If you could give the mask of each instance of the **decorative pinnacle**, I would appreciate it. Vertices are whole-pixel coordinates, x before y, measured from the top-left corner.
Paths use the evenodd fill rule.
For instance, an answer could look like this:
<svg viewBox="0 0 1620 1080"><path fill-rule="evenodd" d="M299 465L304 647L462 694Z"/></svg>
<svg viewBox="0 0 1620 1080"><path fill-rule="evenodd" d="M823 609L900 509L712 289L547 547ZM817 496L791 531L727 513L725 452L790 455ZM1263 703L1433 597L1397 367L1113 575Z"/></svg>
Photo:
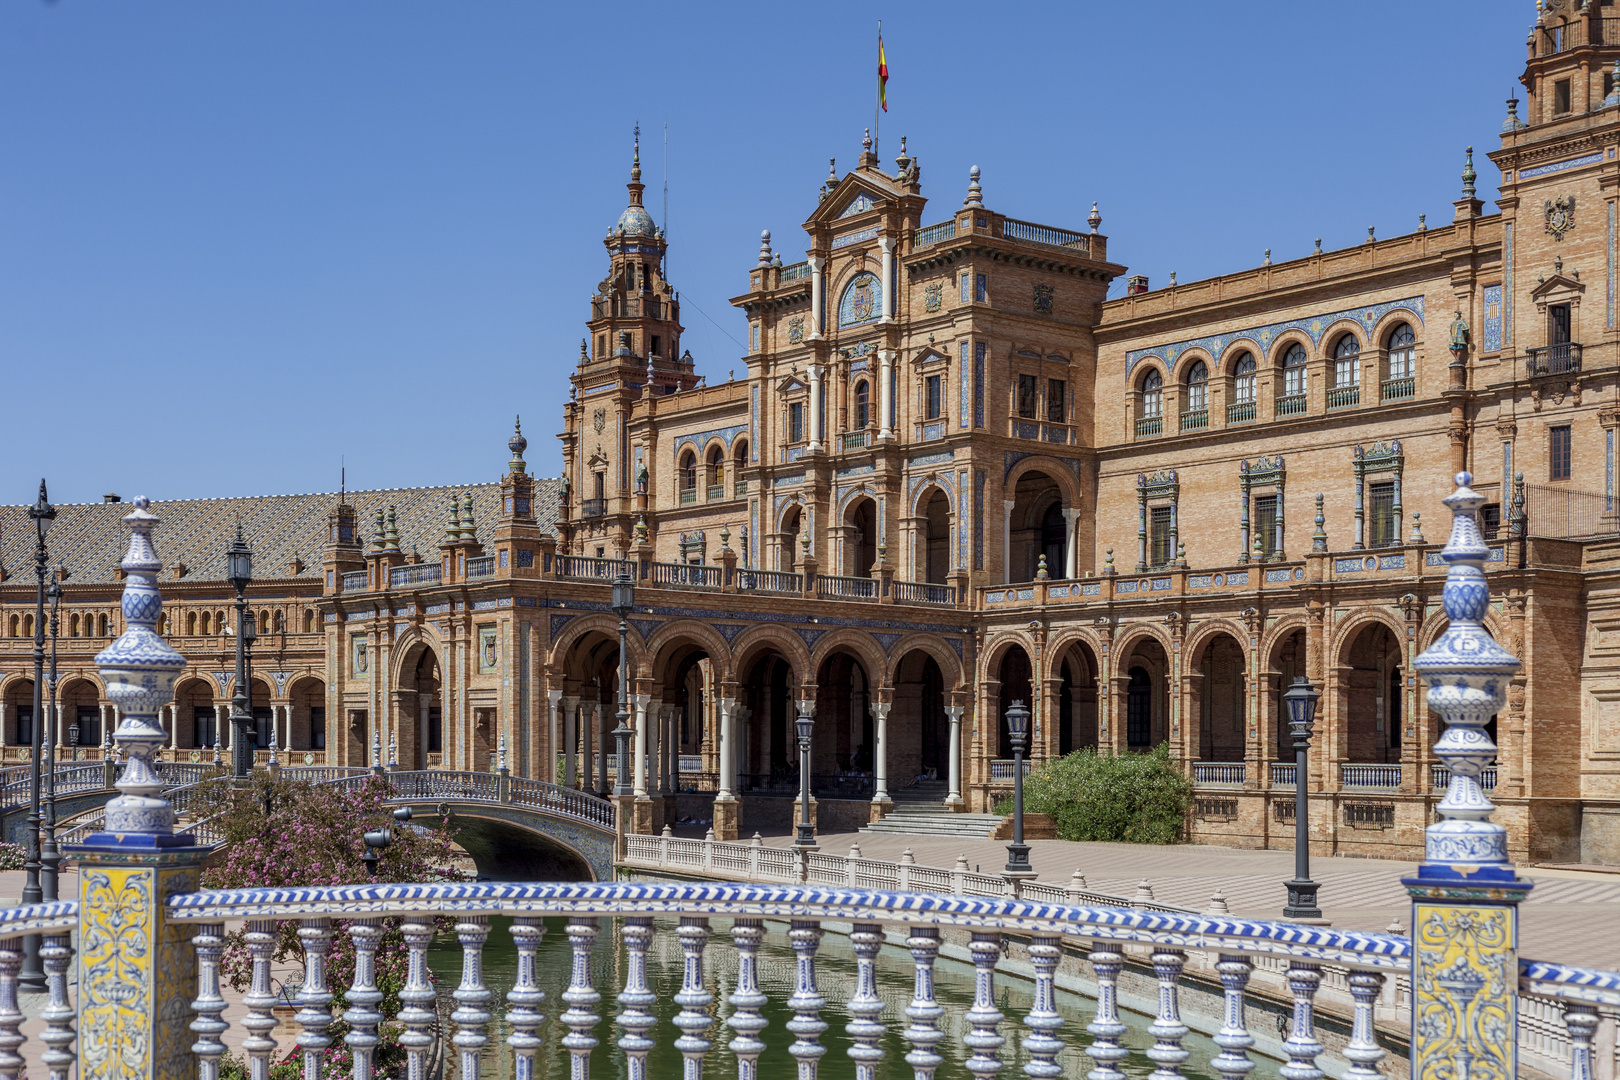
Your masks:
<svg viewBox="0 0 1620 1080"><path fill-rule="evenodd" d="M1328 540L1325 530L1324 497L1323 493L1317 493L1315 497L1315 516L1314 520L1315 528L1312 539L1312 550L1324 552L1328 550Z"/></svg>
<svg viewBox="0 0 1620 1080"><path fill-rule="evenodd" d="M521 473L525 471L526 464L523 458L523 454L527 447L528 442L521 432L521 418L519 414L515 418L514 434L508 441L508 446L514 456L509 463L510 470L515 473Z"/></svg>
<svg viewBox="0 0 1620 1080"><path fill-rule="evenodd" d="M869 127L865 129L862 144L864 153L872 153L873 144L871 134L871 130Z"/></svg>
<svg viewBox="0 0 1620 1080"><path fill-rule="evenodd" d="M1472 146L1468 146L1466 151L1465 166L1461 175L1463 182L1463 199L1475 199L1475 183L1477 176L1472 159Z"/></svg>
<svg viewBox="0 0 1620 1080"><path fill-rule="evenodd" d="M641 172L639 158L639 121L634 128L634 138L633 161L631 173L631 182L639 184L641 179Z"/></svg>
<svg viewBox="0 0 1620 1080"><path fill-rule="evenodd" d="M830 186L837 184L836 161L835 157L829 157L829 171L827 183Z"/></svg>
<svg viewBox="0 0 1620 1080"><path fill-rule="evenodd" d="M966 197L963 206L969 208L983 208L982 189L980 183L981 172L979 166L975 165L970 168L970 181Z"/></svg>
<svg viewBox="0 0 1620 1080"><path fill-rule="evenodd" d="M1620 104L1620 58L1616 59L1611 75L1611 91L1605 98L1603 104L1605 108Z"/></svg>
<svg viewBox="0 0 1620 1080"><path fill-rule="evenodd" d="M1102 220L1097 201L1094 201L1092 208L1087 218L1091 233L1097 233L1100 227Z"/></svg>
<svg viewBox="0 0 1620 1080"><path fill-rule="evenodd" d="M1517 112L1519 101L1516 95L1511 95L1506 101L1508 111L1501 128L1502 133L1514 132L1527 126L1519 119ZM1605 108L1610 103L1608 98L1605 98Z"/></svg>
<svg viewBox="0 0 1620 1080"><path fill-rule="evenodd" d="M769 230L762 230L761 235L761 244L759 254L759 266L769 265L772 253L771 246L771 234Z"/></svg>

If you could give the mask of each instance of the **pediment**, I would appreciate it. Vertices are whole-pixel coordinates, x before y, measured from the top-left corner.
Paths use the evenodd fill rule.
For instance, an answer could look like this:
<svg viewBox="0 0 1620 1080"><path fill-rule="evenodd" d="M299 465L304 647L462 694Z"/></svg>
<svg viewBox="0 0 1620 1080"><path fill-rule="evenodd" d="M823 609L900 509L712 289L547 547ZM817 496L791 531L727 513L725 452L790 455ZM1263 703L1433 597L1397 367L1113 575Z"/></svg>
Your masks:
<svg viewBox="0 0 1620 1080"><path fill-rule="evenodd" d="M1583 294L1586 287L1584 283L1578 279L1561 273L1555 273L1541 281L1531 293L1532 298L1537 300L1556 295Z"/></svg>
<svg viewBox="0 0 1620 1080"><path fill-rule="evenodd" d="M911 360L912 365L920 367L940 363L949 363L949 354L935 346L930 346L917 353Z"/></svg>
<svg viewBox="0 0 1620 1080"><path fill-rule="evenodd" d="M794 375L789 375L779 381L777 388L779 394L786 395L808 390L808 385L804 380Z"/></svg>
<svg viewBox="0 0 1620 1080"><path fill-rule="evenodd" d="M857 172L846 175L821 204L806 223L807 230L818 224L832 224L843 219L855 218L867 213L883 209L885 204L892 202L898 193Z"/></svg>

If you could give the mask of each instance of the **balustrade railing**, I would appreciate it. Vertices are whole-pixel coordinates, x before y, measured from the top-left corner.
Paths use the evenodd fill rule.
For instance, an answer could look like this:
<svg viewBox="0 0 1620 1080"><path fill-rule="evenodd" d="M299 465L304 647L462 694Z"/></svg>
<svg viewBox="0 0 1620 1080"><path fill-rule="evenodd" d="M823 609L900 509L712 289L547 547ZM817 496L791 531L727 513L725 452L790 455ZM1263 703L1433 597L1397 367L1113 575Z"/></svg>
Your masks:
<svg viewBox="0 0 1620 1080"><path fill-rule="evenodd" d="M1278 397L1275 402L1275 415L1279 417L1304 414L1307 410L1308 402L1306 395L1300 394Z"/></svg>
<svg viewBox="0 0 1620 1080"><path fill-rule="evenodd" d="M1347 789L1396 789L1401 786L1402 766L1398 764L1361 764L1341 763L1340 774L1341 787Z"/></svg>
<svg viewBox="0 0 1620 1080"><path fill-rule="evenodd" d="M1162 417L1149 417L1136 420L1135 425L1135 432L1137 437L1147 437L1161 434L1163 425Z"/></svg>
<svg viewBox="0 0 1620 1080"><path fill-rule="evenodd" d="M956 234L956 228L955 219L918 229L915 234L913 245L914 249L924 248L954 238Z"/></svg>
<svg viewBox="0 0 1620 1080"><path fill-rule="evenodd" d="M1449 785L1451 777L1451 771L1448 767L1441 765L1431 765L1431 791L1444 792ZM1479 783L1481 788L1486 791L1494 790L1498 781L1498 767L1493 764L1482 769Z"/></svg>
<svg viewBox="0 0 1620 1080"><path fill-rule="evenodd" d="M633 578L637 571L636 563L630 560L558 555L554 560L557 576L561 578L585 580L613 581L621 572L628 572Z"/></svg>
<svg viewBox="0 0 1620 1080"><path fill-rule="evenodd" d="M1246 764L1242 762L1197 762L1192 765L1193 783L1203 786L1242 786L1246 780Z"/></svg>
<svg viewBox="0 0 1620 1080"><path fill-rule="evenodd" d="M1411 377L1385 379L1381 384L1380 397L1382 401L1392 401L1412 398L1415 394L1415 380Z"/></svg>
<svg viewBox="0 0 1620 1080"><path fill-rule="evenodd" d="M722 584L722 567L695 564L654 562L649 564L647 578L650 583L686 587L719 589Z"/></svg>
<svg viewBox="0 0 1620 1080"><path fill-rule="evenodd" d="M781 593L803 593L803 577L797 573L763 570L743 569L736 572L736 579L739 589L743 591Z"/></svg>
<svg viewBox="0 0 1620 1080"><path fill-rule="evenodd" d="M896 580L892 584L893 595L896 602L950 605L956 602L955 587L947 585Z"/></svg>
<svg viewBox="0 0 1620 1080"><path fill-rule="evenodd" d="M1327 393L1327 408L1332 409L1351 407L1359 404L1359 385L1336 387L1329 389Z"/></svg>
<svg viewBox="0 0 1620 1080"><path fill-rule="evenodd" d="M1292 787L1296 785L1297 765L1289 763L1269 763L1270 783L1275 787Z"/></svg>
<svg viewBox="0 0 1620 1080"><path fill-rule="evenodd" d="M87 762L58 764L54 771L56 794L60 796L105 789L107 785L107 770L102 760ZM31 797L31 766L19 766L6 769L3 787L0 787L0 806L16 806L28 803ZM46 792L50 777L42 772L41 790Z"/></svg>
<svg viewBox="0 0 1620 1080"><path fill-rule="evenodd" d="M797 263L787 265L782 268L779 281L783 284L812 277L812 272L808 261L802 261Z"/></svg>
<svg viewBox="0 0 1620 1080"><path fill-rule="evenodd" d="M468 579L493 575L495 570L495 557L491 555L469 558L466 562L466 576Z"/></svg>
<svg viewBox="0 0 1620 1080"><path fill-rule="evenodd" d="M817 575L816 582L817 593L824 598L853 599L876 599L878 579L835 575Z"/></svg>
<svg viewBox="0 0 1620 1080"><path fill-rule="evenodd" d="M1231 403L1227 407L1227 424L1250 422L1256 420L1256 407L1253 401Z"/></svg>
<svg viewBox="0 0 1620 1080"><path fill-rule="evenodd" d="M1012 782L1015 777L1015 763L1013 759L994 759L989 762L990 780ZM1033 766L1032 762L1027 758L1022 761L1024 775L1028 776Z"/></svg>
<svg viewBox="0 0 1620 1080"><path fill-rule="evenodd" d="M869 445L870 437L870 431L866 429L855 431L839 433L839 443L840 449L845 451L865 449Z"/></svg>
<svg viewBox="0 0 1620 1080"><path fill-rule="evenodd" d="M343 573L340 577L342 592L354 592L365 591L368 586L368 572L364 570Z"/></svg>
<svg viewBox="0 0 1620 1080"><path fill-rule="evenodd" d="M1014 219L1004 219L1002 233L1003 237L1089 252L1090 244L1088 234Z"/></svg>
<svg viewBox="0 0 1620 1080"><path fill-rule="evenodd" d="M1209 414L1207 410L1198 410L1191 412L1183 412L1179 418L1179 429L1183 432L1203 430L1209 428Z"/></svg>
<svg viewBox="0 0 1620 1080"><path fill-rule="evenodd" d="M706 485L705 501L722 501L725 497L725 486L723 482Z"/></svg>
<svg viewBox="0 0 1620 1080"><path fill-rule="evenodd" d="M389 584L395 586L438 583L441 579L441 566L437 563L423 563L390 569Z"/></svg>

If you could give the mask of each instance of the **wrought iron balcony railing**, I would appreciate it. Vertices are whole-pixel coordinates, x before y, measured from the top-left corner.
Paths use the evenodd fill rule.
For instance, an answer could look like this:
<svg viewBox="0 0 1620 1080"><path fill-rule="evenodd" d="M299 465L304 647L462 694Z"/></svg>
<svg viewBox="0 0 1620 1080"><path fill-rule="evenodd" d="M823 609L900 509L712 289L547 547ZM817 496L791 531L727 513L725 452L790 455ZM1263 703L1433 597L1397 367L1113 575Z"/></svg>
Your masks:
<svg viewBox="0 0 1620 1080"><path fill-rule="evenodd" d="M582 499L581 506L581 517L586 518L596 518L605 516L607 499L603 498Z"/></svg>
<svg viewBox="0 0 1620 1080"><path fill-rule="evenodd" d="M1526 372L1531 377L1580 373L1581 369L1583 347L1580 343L1568 342L1527 349Z"/></svg>

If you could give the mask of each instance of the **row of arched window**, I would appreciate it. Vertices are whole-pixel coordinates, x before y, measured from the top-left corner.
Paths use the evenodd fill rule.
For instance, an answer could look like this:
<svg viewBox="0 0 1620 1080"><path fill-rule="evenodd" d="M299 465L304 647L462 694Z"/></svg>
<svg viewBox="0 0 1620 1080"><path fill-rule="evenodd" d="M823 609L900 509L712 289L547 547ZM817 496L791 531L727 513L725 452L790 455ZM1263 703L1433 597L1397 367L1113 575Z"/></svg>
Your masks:
<svg viewBox="0 0 1620 1080"><path fill-rule="evenodd" d="M709 498L724 497L725 452L720 445L713 445L709 449L701 470ZM694 501L699 484L699 460L695 450L687 449L681 456L679 467L679 481L684 503ZM742 487L741 472L748 462L748 441L744 439L738 441L733 448L733 456L738 484L737 494L742 494L746 489Z"/></svg>
<svg viewBox="0 0 1620 1080"><path fill-rule="evenodd" d="M70 613L61 615L59 625L61 634L73 638L108 638L117 625L111 622L107 613ZM22 637L32 637L34 633L34 617L30 614L12 614L6 621L6 636L13 638Z"/></svg>
<svg viewBox="0 0 1620 1080"><path fill-rule="evenodd" d="M1381 402L1411 398L1414 393L1416 335L1410 324L1401 321L1385 334L1379 395ZM1355 333L1347 332L1334 339L1328 352L1331 379L1327 404L1330 409L1360 404L1362 345ZM1274 414L1280 417L1306 412L1308 351L1299 341L1289 341L1276 360L1279 378L1274 385ZM1227 360L1231 383L1227 401L1227 423L1243 423L1257 419L1259 365L1253 352L1243 349ZM1181 389L1181 430L1197 430L1208 426L1210 370L1205 360L1196 360L1185 368ZM1164 376L1157 367L1151 367L1138 378L1137 436L1161 434L1164 411Z"/></svg>

